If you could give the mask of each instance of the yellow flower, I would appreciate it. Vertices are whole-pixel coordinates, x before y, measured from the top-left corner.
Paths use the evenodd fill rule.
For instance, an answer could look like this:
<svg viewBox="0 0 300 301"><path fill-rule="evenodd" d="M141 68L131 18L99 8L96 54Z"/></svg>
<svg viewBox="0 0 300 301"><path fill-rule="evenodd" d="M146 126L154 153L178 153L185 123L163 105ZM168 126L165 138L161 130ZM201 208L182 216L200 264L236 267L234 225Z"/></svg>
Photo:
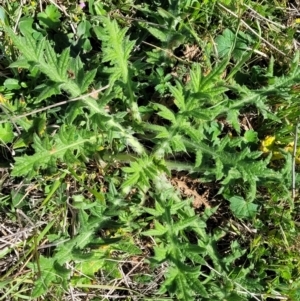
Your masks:
<svg viewBox="0 0 300 301"><path fill-rule="evenodd" d="M264 140L261 141L261 143L260 150L264 153L269 153L274 148L275 142L275 136L266 136Z"/></svg>
<svg viewBox="0 0 300 301"><path fill-rule="evenodd" d="M1 93L0 96L0 105L1 103L4 104L8 102L8 101Z"/></svg>
<svg viewBox="0 0 300 301"><path fill-rule="evenodd" d="M280 141L276 141L276 140L275 136L267 136L261 141L260 150L264 153L268 153L272 152L272 160L277 160L285 158L279 150ZM283 149L287 152L293 154L294 148L294 142L290 142L292 143L287 144ZM300 165L300 147L298 147L296 153L296 163Z"/></svg>

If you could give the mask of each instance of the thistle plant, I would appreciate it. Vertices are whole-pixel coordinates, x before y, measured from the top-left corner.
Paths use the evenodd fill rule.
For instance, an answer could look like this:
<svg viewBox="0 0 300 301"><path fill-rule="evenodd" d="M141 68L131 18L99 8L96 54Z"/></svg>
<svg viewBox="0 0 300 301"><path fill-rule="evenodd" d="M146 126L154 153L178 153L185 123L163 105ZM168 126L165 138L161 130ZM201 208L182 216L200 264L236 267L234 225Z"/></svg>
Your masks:
<svg viewBox="0 0 300 301"><path fill-rule="evenodd" d="M0 204L6 212L27 212L25 219L34 225L41 216L52 221L30 229L29 239L5 247L0 258L24 248L21 258L0 277L0 292L6 282L17 273L18 283L27 283L23 298L48 298L54 294L62 300L68 291L94 292L104 298L116 291L134 298L193 300L259 300L274 296L279 290L285 296L297 296L299 268L292 265L298 224L293 221L295 197L291 197L291 189L299 179L294 166L295 179L291 180L292 154L279 144L275 152L259 148L267 135L263 130L244 125L241 116L253 113L258 121L263 118L267 129L276 125L278 138L289 146L292 129L298 122L296 111L298 104L297 84L300 78L298 52L294 57L286 74L274 74L275 60L270 59L264 75L265 84L256 87L240 82L240 70L248 68L249 61L262 43L239 26L237 31L214 29L216 47L198 37L197 26L213 22L200 11L200 3L191 0L181 4L166 0L159 8L155 3L139 5L127 0L116 14L107 12L107 2L82 2L73 9L79 16L74 35L67 35L67 45L57 43L56 36L62 37L57 25L63 15L53 4L37 15L39 26L33 26L31 20L21 20L17 32L3 23L5 38L10 41L11 57L16 57L9 67L17 77L5 80L1 89L0 105L1 109L0 134L1 142L11 154L9 176L12 180L12 192L8 199L0 194ZM14 185L21 179L24 184L42 190L42 197L36 201L23 186L17 192ZM186 48L198 48L204 58L187 61L184 46L191 41L197 43ZM11 294L19 298L19 286L11 282L4 296ZM202 1L208 16L215 14L215 2ZM128 5L133 7L138 17L124 17L120 12L128 12ZM25 277L17 272L20 266L29 270ZM195 197L206 198L199 206L195 206ZM274 167L274 156L279 155L280 162ZM148 284L157 282L150 294ZM272 253L278 244L278 258ZM279 103L283 110L273 110ZM204 186L207 194L200 195ZM191 17L195 24L187 22ZM273 269L279 273L275 278ZM285 232L290 227L293 233Z"/></svg>

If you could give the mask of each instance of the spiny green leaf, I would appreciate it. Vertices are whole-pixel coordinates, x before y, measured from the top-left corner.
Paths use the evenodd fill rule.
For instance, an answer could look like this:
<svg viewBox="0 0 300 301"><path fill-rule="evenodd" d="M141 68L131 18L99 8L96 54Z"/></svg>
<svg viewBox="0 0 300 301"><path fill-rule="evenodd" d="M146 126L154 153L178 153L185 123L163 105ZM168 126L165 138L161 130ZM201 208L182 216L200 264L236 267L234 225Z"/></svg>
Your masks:
<svg viewBox="0 0 300 301"><path fill-rule="evenodd" d="M240 133L240 124L238 116L239 118L239 111L237 110L230 110L227 114L227 120L233 127L237 132L238 133Z"/></svg>
<svg viewBox="0 0 300 301"><path fill-rule="evenodd" d="M168 230L167 228L162 225L159 221L156 220L154 221L155 229L150 230L142 232L143 235L150 236L160 236L165 234Z"/></svg>
<svg viewBox="0 0 300 301"><path fill-rule="evenodd" d="M193 64L192 68L190 72L191 80L192 91L195 93L197 93L201 91L200 87L202 76L200 64L196 63L198 64Z"/></svg>
<svg viewBox="0 0 300 301"><path fill-rule="evenodd" d="M155 209L151 208L143 208L143 210L151 215L152 215L156 217L160 216L164 213L162 212L160 212Z"/></svg>
<svg viewBox="0 0 300 301"><path fill-rule="evenodd" d="M87 138L83 138L76 132L75 128L62 127L59 133L50 144L47 137L42 140L36 135L34 135L34 142L33 146L36 151L35 155L29 156L25 155L25 156L15 158L16 162L12 172L12 176L22 176L29 175L30 178L35 175L38 168L45 168L51 161L54 162L58 159L63 159L63 158L67 151L73 151L77 150L79 155L84 149L84 144L88 142L93 143L98 140L96 136L92 136Z"/></svg>
<svg viewBox="0 0 300 301"><path fill-rule="evenodd" d="M80 88L82 93L86 93L87 90L89 86L93 81L97 72L97 69L93 69L86 73L82 81L80 82L79 83Z"/></svg>
<svg viewBox="0 0 300 301"><path fill-rule="evenodd" d="M46 41L45 44L45 57L49 66L54 69L56 70L60 70L58 68L57 58L56 54L49 41Z"/></svg>
<svg viewBox="0 0 300 301"><path fill-rule="evenodd" d="M223 176L224 175L223 168L223 163L221 159L220 158L216 158L215 166L216 164L215 173L216 173L215 176L217 180L220 180Z"/></svg>
<svg viewBox="0 0 300 301"><path fill-rule="evenodd" d="M186 152L186 148L184 143L183 143L181 135L177 135L173 136L170 142L170 144L173 150L177 152L183 151Z"/></svg>
<svg viewBox="0 0 300 301"><path fill-rule="evenodd" d="M158 139L163 139L168 138L170 137L170 133L168 131L165 127L161 127L161 131L154 137Z"/></svg>
<svg viewBox="0 0 300 301"><path fill-rule="evenodd" d="M205 287L198 279L200 273L198 272L196 273L186 273L184 274L187 281L188 285L193 291L195 294L199 294L202 298L209 298L209 295Z"/></svg>
<svg viewBox="0 0 300 301"><path fill-rule="evenodd" d="M198 220L198 216L191 216L193 217L189 217L184 219L173 225L173 229L175 232L183 230L187 228L188 227L190 227Z"/></svg>
<svg viewBox="0 0 300 301"><path fill-rule="evenodd" d="M188 301L193 301L195 300L193 292L191 290L187 281L187 279L183 273L179 272L176 278L175 277L177 286L176 293L177 297L181 300Z"/></svg>
<svg viewBox="0 0 300 301"><path fill-rule="evenodd" d="M174 124L176 123L176 119L175 115L171 110L164 106L159 104L155 104L155 106L159 108L161 110L158 113L158 115L170 121Z"/></svg>
<svg viewBox="0 0 300 301"><path fill-rule="evenodd" d="M44 51L46 42L46 40L47 39L43 38L38 42L36 49L36 54L39 61L44 60L43 55L44 55Z"/></svg>
<svg viewBox="0 0 300 301"><path fill-rule="evenodd" d="M174 101L176 105L181 111L185 111L186 107L185 106L185 99L183 94L183 90L181 84L178 82L177 82L175 87L171 85L169 85L169 88L171 92L175 99Z"/></svg>
<svg viewBox="0 0 300 301"><path fill-rule="evenodd" d="M127 61L130 57L130 55L136 43L134 40L132 41L131 42L127 36L124 42L124 56L126 59Z"/></svg>
<svg viewBox="0 0 300 301"><path fill-rule="evenodd" d="M202 79L201 86L201 91L204 91L210 87L214 86L215 82L220 80L221 76L227 67L229 60L228 58L225 58L205 77Z"/></svg>
<svg viewBox="0 0 300 301"><path fill-rule="evenodd" d="M103 40L103 62L111 62L114 66L114 70L113 75L119 74L124 83L128 83L128 60L131 52L135 44L133 41L129 41L128 37L125 38L125 33L126 35L127 30L126 28L120 29L116 21L114 20L112 21L108 18L103 17L102 20L106 26L103 31L108 33L105 35L100 35ZM117 79L115 76L115 80Z"/></svg>
<svg viewBox="0 0 300 301"><path fill-rule="evenodd" d="M130 175L128 179L124 182L123 183L121 187L122 188L130 187L134 185L138 182L140 178L140 174L138 173L132 173L134 174Z"/></svg>
<svg viewBox="0 0 300 301"><path fill-rule="evenodd" d="M164 293L168 291L168 292L175 293L176 287L177 289L176 282L175 278L176 279L179 273L179 270L175 267L170 267L167 272L165 278L164 282L162 283L160 288L159 291L160 293Z"/></svg>
<svg viewBox="0 0 300 301"><path fill-rule="evenodd" d="M35 103L38 103L46 99L51 97L52 95L56 95L60 93L59 84L47 82L46 84L43 84L38 87L35 88L39 90L42 89L42 90L38 96L35 100Z"/></svg>
<svg viewBox="0 0 300 301"><path fill-rule="evenodd" d="M200 167L202 162L203 154L201 150L199 150L196 152L196 156L195 167Z"/></svg>
<svg viewBox="0 0 300 301"><path fill-rule="evenodd" d="M37 62L38 58L36 52L36 42L29 33L25 38L16 35L10 28L5 26L4 28L5 30L9 35L14 44L15 45L19 48L25 57L29 62ZM23 46L26 45L26 47Z"/></svg>

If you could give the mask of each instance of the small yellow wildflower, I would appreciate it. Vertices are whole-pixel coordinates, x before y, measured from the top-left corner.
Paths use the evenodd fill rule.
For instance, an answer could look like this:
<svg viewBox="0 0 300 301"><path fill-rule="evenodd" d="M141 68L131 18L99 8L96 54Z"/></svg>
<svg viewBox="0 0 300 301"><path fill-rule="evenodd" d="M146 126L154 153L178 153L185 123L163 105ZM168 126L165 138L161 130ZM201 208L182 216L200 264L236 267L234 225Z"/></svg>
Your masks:
<svg viewBox="0 0 300 301"><path fill-rule="evenodd" d="M1 103L4 104L8 102L8 101L1 93L0 96L0 105Z"/></svg>
<svg viewBox="0 0 300 301"><path fill-rule="evenodd" d="M264 153L268 153L273 149L275 142L275 136L266 136L264 140L261 141L261 143L260 150Z"/></svg>
<svg viewBox="0 0 300 301"><path fill-rule="evenodd" d="M296 18L294 21L295 24L300 24L300 18Z"/></svg>
<svg viewBox="0 0 300 301"><path fill-rule="evenodd" d="M284 157L282 153L279 150L280 141L276 141L276 140L275 136L266 136L261 142L260 149L262 152L267 154L271 152L272 152L272 160L276 160L283 159ZM287 152L293 154L294 150L294 142L290 142L292 143L287 144L283 149ZM296 163L300 165L300 147L298 147L296 153Z"/></svg>

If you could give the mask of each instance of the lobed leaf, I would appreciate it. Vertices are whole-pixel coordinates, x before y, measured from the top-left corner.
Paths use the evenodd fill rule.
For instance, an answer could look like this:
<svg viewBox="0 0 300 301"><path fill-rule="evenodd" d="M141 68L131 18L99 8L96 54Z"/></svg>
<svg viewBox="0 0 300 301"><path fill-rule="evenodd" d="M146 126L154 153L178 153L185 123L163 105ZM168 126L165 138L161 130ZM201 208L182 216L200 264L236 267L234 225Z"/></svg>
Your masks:
<svg viewBox="0 0 300 301"><path fill-rule="evenodd" d="M97 69L94 69L85 74L84 76L78 83L81 90L81 93L86 93L87 90L89 86L93 81L96 75L97 71Z"/></svg>
<svg viewBox="0 0 300 301"><path fill-rule="evenodd" d="M163 105L159 104L155 104L155 106L159 108L161 110L158 113L158 115L170 121L174 124L176 123L176 118L174 113L169 109Z"/></svg>
<svg viewBox="0 0 300 301"><path fill-rule="evenodd" d="M235 215L239 218L250 218L254 217L254 216L257 211L258 207L259 206L253 203L247 202L241 197L239 196L234 196L229 199L230 204L230 208Z"/></svg>
<svg viewBox="0 0 300 301"><path fill-rule="evenodd" d="M176 87L172 86L173 85L168 85L171 92L175 99L174 101L176 105L181 111L185 111L186 107L185 102L185 100L182 87L180 83L178 82L177 81Z"/></svg>
<svg viewBox="0 0 300 301"><path fill-rule="evenodd" d="M62 77L60 78L64 78L64 80L67 80L67 72L69 67L70 55L70 48L65 48L61 54L58 60L57 66L59 74Z"/></svg>

